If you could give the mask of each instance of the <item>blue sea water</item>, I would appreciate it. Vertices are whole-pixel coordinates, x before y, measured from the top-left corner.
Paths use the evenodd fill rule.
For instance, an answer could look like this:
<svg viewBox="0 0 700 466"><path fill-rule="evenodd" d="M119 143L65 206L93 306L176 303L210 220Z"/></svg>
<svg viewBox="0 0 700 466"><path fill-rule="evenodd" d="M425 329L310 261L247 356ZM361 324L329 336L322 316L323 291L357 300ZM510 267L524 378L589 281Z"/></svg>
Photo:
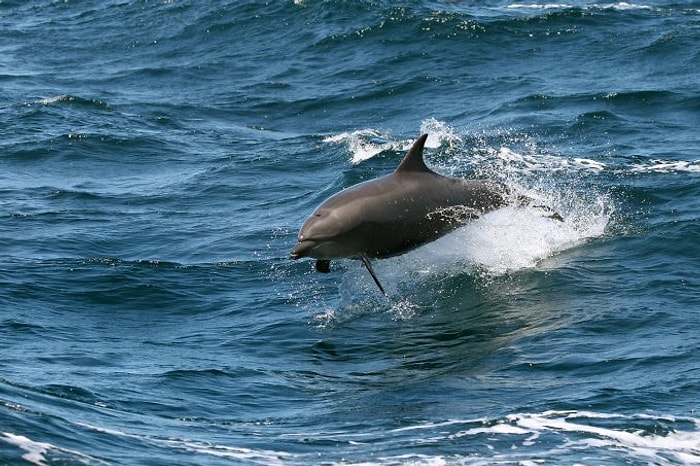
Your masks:
<svg viewBox="0 0 700 466"><path fill-rule="evenodd" d="M71 465L277 464L281 465L700 464L700 83L700 1L617 2L389 1L332 2L309 0L264 2L86 1L0 1L0 464ZM457 177L496 179L555 208L566 220L557 223L533 209L509 207L490 213L441 239L398 258L374 261L389 296L384 298L357 260L334 261L330 275L315 273L312 261L289 259L300 225L320 201L347 186L391 172L417 135L429 133L425 160L437 171Z"/></svg>

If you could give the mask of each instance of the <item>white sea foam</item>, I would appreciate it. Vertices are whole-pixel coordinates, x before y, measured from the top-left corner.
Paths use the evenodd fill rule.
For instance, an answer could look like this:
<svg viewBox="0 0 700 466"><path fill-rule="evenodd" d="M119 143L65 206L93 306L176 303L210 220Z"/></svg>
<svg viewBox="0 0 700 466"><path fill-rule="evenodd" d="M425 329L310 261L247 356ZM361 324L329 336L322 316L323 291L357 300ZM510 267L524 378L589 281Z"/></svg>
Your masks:
<svg viewBox="0 0 700 466"><path fill-rule="evenodd" d="M422 466L447 465L464 465L475 466L499 464L542 465L551 463L550 458L560 458L567 455L581 459L581 464L595 464L610 462L610 455L636 464L675 465L680 464L691 465L700 463L700 422L696 419L678 420L666 417L656 417L643 414L624 416L626 415L570 411L547 411L540 413L521 413L509 415L502 419L473 419L421 424L388 431L385 435L390 439L396 435L405 436L406 432L416 432L415 446L421 445L424 452L426 444L439 444L449 442L453 451L456 439L472 438L470 445L477 444L483 447L450 454L405 453L393 456L373 456L372 461L327 460L324 464L353 466L398 464ZM662 423L671 427L667 434L654 434L628 427L640 421ZM289 459L288 464L302 464L311 457L299 455ZM305 433L305 438L315 438L314 433Z"/></svg>
<svg viewBox="0 0 700 466"><path fill-rule="evenodd" d="M257 464L269 466L284 465L291 463L295 455L286 452L269 450L244 448L222 445L217 445L205 441L183 440L172 439L174 440L164 440L170 448L181 449L199 454L211 456L245 462L248 464Z"/></svg>
<svg viewBox="0 0 700 466"><path fill-rule="evenodd" d="M16 446L25 452L21 457L27 462L40 466L45 466L56 459L70 459L71 463L76 462L82 464L101 465L111 464L101 460L74 450L65 449L49 443L32 440L23 435L4 432L0 435L0 439L8 443Z"/></svg>
<svg viewBox="0 0 700 466"><path fill-rule="evenodd" d="M671 431L665 435L651 435L640 430L622 428L618 429L593 425L598 420L614 420L621 424L628 424L640 419L653 421L658 420L666 423L673 422L673 418L654 417L645 414L629 416L602 413L567 411L549 411L541 413L526 413L507 416L503 423L496 423L485 427L471 428L461 433L466 436L487 435L500 435L504 433L500 426L507 423L513 431L511 435L529 436L520 445L527 447L539 442L546 434L561 437L559 444L548 448L559 451L581 451L601 449L619 452L624 451L630 458L655 464L697 464L700 460L700 422L696 419L687 419L694 429L689 431ZM537 453L538 457L546 457L547 453Z"/></svg>
<svg viewBox="0 0 700 466"><path fill-rule="evenodd" d="M393 141L379 131L372 129L363 129L351 132L346 132L324 138L324 142L331 143L345 143L351 156L351 163L356 164L369 159L384 151L391 150L405 150L408 141Z"/></svg>
<svg viewBox="0 0 700 466"><path fill-rule="evenodd" d="M700 173L700 159L691 162L685 161L675 161L653 160L649 163L630 167L630 172L639 173L655 172L660 173L673 173L677 172L681 173L685 172L694 173Z"/></svg>
<svg viewBox="0 0 700 466"><path fill-rule="evenodd" d="M598 4L598 3L586 5L575 5L564 3L514 3L506 6L507 9L544 10L555 10L575 8L592 9L611 9L623 11L628 10L650 10L654 8L648 5L624 2L614 2L616 3L602 4Z"/></svg>
<svg viewBox="0 0 700 466"><path fill-rule="evenodd" d="M202 440L183 438L161 438L157 437L125 432L84 423L79 423L82 427L116 436L129 438L168 449L185 451L197 454L222 458L243 462L250 464L270 465L303 464L293 461L295 455L291 453L266 449L256 449L220 444Z"/></svg>
<svg viewBox="0 0 700 466"><path fill-rule="evenodd" d="M519 3L515 3L506 6L506 8L511 9L540 9L544 10L555 9L563 9L570 8L573 6L569 4L559 3L531 3L527 4Z"/></svg>
<svg viewBox="0 0 700 466"><path fill-rule="evenodd" d="M485 452L466 451L460 455L406 455L379 458L374 464L398 464L433 465L438 464L469 465L516 464L529 465L548 464L547 458L560 456L567 453L589 460L581 464L596 464L606 458L608 451L618 458L622 455L632 462L661 465L683 464L690 465L700 463L700 420L696 418L679 419L645 414L624 415L581 411L547 411L540 413L520 413L509 415L502 419L484 419L454 420L403 427L389 432L389 436L414 431L420 432L421 443L440 444L462 438L470 437L487 447ZM628 426L637 425L640 421L667 425L667 434L652 434ZM339 464L365 464L361 463L334 463Z"/></svg>
<svg viewBox="0 0 700 466"><path fill-rule="evenodd" d="M385 431L380 435L375 432L311 432L307 431L289 432L283 435L286 443L295 439L334 440L352 446L352 454L362 454L363 449L400 438L407 447L420 447L423 453L408 453L392 456L373 456L372 462L327 458L323 464L346 465L383 464L439 465L546 464L549 458L561 457L568 454L589 460L592 465L608 459L610 454L643 464L669 465L676 464L698 464L700 460L700 419L692 417L681 418L643 413L635 414L616 414L585 411L561 411L551 410L538 413L515 413L499 418L452 419L440 422L426 422ZM319 460L315 453L293 453L278 449L251 449L186 438L158 438L82 425L112 435L125 436L175 451L180 450L200 455L228 459L248 464L287 465L313 464ZM57 447L10 434L4 434L4 439L19 446L28 452L25 459L33 464L46 465L46 453ZM468 445L482 445L483 449L458 452L449 455L428 453L427 445L454 444L469 438ZM90 464L104 463L90 458ZM83 455L79 460L86 463L88 458ZM655 426L644 431L640 426ZM654 433L659 426L662 433ZM344 454L338 451L339 458Z"/></svg>
<svg viewBox="0 0 700 466"><path fill-rule="evenodd" d="M407 151L416 139L397 140L375 129L368 128L350 132L344 132L337 135L328 136L322 140L327 143L337 144L342 143L346 144L348 151L351 155L350 161L354 164L367 160L385 151ZM435 149L440 147L444 144L455 144L460 142L460 138L449 125L433 118L429 118L423 121L420 128L420 134L428 133L428 138L425 144L426 148Z"/></svg>
<svg viewBox="0 0 700 466"><path fill-rule="evenodd" d="M523 174L531 174L535 172L601 173L607 171L636 173L643 172L681 173L688 172L700 172L700 159L692 161L655 159L648 162L640 162L619 166L613 166L602 161L583 157L569 157L537 151L534 147L524 152L505 145L495 147L487 146L477 151L463 150L451 163L476 167L491 165L494 170L501 174L506 173L511 175L516 172ZM385 151L407 151L416 139L397 139L376 129L367 128L351 132L346 132L325 137L323 142L335 144L346 144L351 163L356 164L368 160ZM428 133L428 138L424 147L431 149L449 149L462 147L467 136L460 135L455 129L445 122L429 117L421 123L419 134ZM437 167L438 171L449 172L456 171L454 166ZM520 144L522 137L514 137L513 141ZM623 3L614 5L628 5Z"/></svg>
<svg viewBox="0 0 700 466"><path fill-rule="evenodd" d="M649 5L624 2L615 2L617 3L605 4L597 4L593 6L595 7L603 9L627 10L651 10L655 8Z"/></svg>
<svg viewBox="0 0 700 466"><path fill-rule="evenodd" d="M45 455L51 448L57 448L53 445L48 443L33 441L24 436L5 432L3 435L3 439L7 442L16 446L26 452L21 458L30 463L43 466L47 464L46 461Z"/></svg>

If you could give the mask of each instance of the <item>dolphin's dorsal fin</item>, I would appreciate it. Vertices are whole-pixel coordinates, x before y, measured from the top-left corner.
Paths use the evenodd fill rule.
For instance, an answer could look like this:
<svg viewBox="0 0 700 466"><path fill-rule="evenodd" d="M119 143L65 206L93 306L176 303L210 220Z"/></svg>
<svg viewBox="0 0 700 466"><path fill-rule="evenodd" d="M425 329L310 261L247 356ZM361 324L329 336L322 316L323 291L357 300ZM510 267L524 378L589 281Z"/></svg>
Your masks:
<svg viewBox="0 0 700 466"><path fill-rule="evenodd" d="M424 134L416 140L395 171L397 173L409 171L416 172L432 172L425 164L423 158L423 153L424 145L429 134Z"/></svg>

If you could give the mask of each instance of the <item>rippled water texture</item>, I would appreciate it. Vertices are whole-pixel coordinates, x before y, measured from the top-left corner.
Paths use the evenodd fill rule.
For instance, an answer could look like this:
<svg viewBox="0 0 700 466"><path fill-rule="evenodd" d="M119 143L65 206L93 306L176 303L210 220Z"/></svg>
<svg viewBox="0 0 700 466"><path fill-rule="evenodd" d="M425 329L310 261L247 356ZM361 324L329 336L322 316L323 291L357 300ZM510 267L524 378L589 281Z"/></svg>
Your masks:
<svg viewBox="0 0 700 466"><path fill-rule="evenodd" d="M0 432L0 463L37 465L358 464L697 464L700 460L700 351L700 136L700 3L692 1L642 3L374 2L304 2L0 2ZM359 260L333 260L330 274L317 274L311 261L289 259L300 225L320 202L347 186L391 172L420 133L428 133L425 162L437 172L456 177L497 180L561 213L564 223L552 220L539 208L509 207L489 213L435 242L404 255L373 263L389 295L383 298Z"/></svg>

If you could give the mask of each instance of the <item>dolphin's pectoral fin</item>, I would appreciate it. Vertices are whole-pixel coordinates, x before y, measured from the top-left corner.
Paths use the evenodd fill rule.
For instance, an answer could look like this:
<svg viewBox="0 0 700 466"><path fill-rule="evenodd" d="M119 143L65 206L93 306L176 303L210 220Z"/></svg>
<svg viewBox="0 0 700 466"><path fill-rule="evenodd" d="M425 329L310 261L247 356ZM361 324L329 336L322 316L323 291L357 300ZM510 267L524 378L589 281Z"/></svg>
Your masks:
<svg viewBox="0 0 700 466"><path fill-rule="evenodd" d="M315 266L317 271L323 273L329 273L330 271L330 260L318 259Z"/></svg>
<svg viewBox="0 0 700 466"><path fill-rule="evenodd" d="M370 262L368 257L364 254L360 257L363 263L375 282L378 287L382 293L386 296L388 295L379 281L373 270Z"/></svg>

